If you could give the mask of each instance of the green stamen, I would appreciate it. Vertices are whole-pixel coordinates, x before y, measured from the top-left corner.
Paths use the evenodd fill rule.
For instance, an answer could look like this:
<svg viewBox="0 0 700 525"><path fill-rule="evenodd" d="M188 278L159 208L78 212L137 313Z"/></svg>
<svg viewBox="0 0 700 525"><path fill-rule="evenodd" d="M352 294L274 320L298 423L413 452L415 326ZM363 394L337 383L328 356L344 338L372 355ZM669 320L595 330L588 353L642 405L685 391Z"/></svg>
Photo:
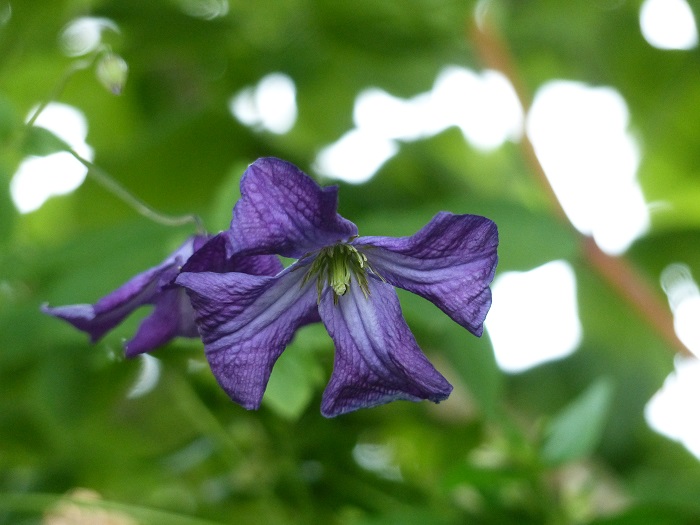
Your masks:
<svg viewBox="0 0 700 525"><path fill-rule="evenodd" d="M318 301L320 301L323 290L326 284L332 288L334 296L334 304L338 303L338 298L346 293L353 282L359 286L366 299L370 294L368 285L367 268L375 273L367 261L367 257L351 245L343 243L326 247L320 250L302 282L302 286L312 278L317 278Z"/></svg>

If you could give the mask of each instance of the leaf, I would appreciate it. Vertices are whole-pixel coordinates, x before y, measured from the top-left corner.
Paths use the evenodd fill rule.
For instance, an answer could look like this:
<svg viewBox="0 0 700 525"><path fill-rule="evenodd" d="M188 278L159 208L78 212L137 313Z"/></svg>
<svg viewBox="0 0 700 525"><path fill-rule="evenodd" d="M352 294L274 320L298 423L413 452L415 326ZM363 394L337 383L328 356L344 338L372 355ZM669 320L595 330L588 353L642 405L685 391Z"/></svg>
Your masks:
<svg viewBox="0 0 700 525"><path fill-rule="evenodd" d="M555 416L548 426L544 443L541 450L541 457L548 464L553 465L560 464L578 459L591 453L599 443L602 435L612 399L613 387L609 379L600 379L593 384Z"/></svg>

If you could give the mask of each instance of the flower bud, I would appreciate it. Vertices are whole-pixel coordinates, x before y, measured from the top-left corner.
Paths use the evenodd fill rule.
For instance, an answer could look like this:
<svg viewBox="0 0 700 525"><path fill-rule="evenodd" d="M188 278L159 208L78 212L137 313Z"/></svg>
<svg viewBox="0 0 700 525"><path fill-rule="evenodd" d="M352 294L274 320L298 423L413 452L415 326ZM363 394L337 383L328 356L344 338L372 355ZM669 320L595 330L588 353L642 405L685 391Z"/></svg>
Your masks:
<svg viewBox="0 0 700 525"><path fill-rule="evenodd" d="M121 94L127 79L128 73L128 66L125 60L119 55L110 52L101 57L96 67L96 75L99 81L111 92L116 95Z"/></svg>

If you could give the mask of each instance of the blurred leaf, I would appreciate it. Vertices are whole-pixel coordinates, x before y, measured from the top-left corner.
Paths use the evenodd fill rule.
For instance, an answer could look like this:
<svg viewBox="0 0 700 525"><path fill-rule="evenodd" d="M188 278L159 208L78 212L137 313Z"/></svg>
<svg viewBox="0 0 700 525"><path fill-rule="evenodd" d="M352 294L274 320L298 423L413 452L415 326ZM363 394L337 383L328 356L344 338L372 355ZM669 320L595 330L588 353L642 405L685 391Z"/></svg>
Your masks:
<svg viewBox="0 0 700 525"><path fill-rule="evenodd" d="M575 460L590 454L599 443L603 432L608 413L613 391L612 383L606 379L601 379L589 387L578 397L552 418L545 432L545 437L540 454L547 464L560 464Z"/></svg>
<svg viewBox="0 0 700 525"><path fill-rule="evenodd" d="M323 368L319 365L316 349L333 345L323 325L319 323L305 327L298 331L293 342L286 349L276 363L270 378L263 400L265 404L279 415L292 420L298 419L307 407L314 396L318 387L324 380Z"/></svg>

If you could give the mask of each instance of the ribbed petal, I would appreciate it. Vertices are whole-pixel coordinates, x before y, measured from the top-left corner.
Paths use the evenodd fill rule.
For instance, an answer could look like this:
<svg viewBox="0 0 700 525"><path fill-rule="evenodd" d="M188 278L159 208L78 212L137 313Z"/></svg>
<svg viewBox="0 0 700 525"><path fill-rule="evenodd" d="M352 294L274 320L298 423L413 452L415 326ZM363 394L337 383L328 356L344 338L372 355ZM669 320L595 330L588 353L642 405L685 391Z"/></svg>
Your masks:
<svg viewBox="0 0 700 525"><path fill-rule="evenodd" d="M417 294L431 301L458 323L477 336L482 335L484 320L491 304L491 292L489 286L494 276L497 263L498 232L495 223L484 217L473 215L456 215L441 211L422 229L413 236L400 238L380 237L361 237L352 243L366 255L371 266L389 283Z"/></svg>
<svg viewBox="0 0 700 525"><path fill-rule="evenodd" d="M91 342L95 342L102 338L104 334L116 326L136 307L141 303L134 305L136 306L126 305L122 310L115 310L105 315L97 316L93 305L89 304L67 305L68 306L51 307L46 304L41 306L41 312L66 321L78 329L87 333L90 337Z"/></svg>
<svg viewBox="0 0 700 525"><path fill-rule="evenodd" d="M317 293L313 279L301 286L306 269L297 265L274 277L256 276L239 273L181 273L175 282L186 288L196 313L195 317L211 369L220 385L234 401L248 409L255 409L259 407L274 364L299 327L313 317L313 310L317 309Z"/></svg>
<svg viewBox="0 0 700 525"><path fill-rule="evenodd" d="M159 283L162 274L168 270L170 263L165 263L157 267L137 275L119 288L98 301L95 305L83 304L56 307L42 306L42 312L62 319L70 323L77 328L88 333L93 343L103 337L105 333L112 329L120 323L132 312L137 308L152 301L160 288Z"/></svg>
<svg viewBox="0 0 700 525"><path fill-rule="evenodd" d="M339 298L336 305L333 300L333 294L327 291L322 297L319 310L323 321L336 346L334 368L331 379L323 395L321 411L324 416L332 417L361 408L371 407L399 399L417 401L426 399L436 402L447 399L453 387L432 365L420 350L402 315L396 293L392 286L370 277L368 281L370 295L367 299L354 282L347 293Z"/></svg>
<svg viewBox="0 0 700 525"><path fill-rule="evenodd" d="M130 358L142 353L150 351L163 345L178 336L189 337L197 337L198 333L194 321L194 312L185 291L180 288L172 288L162 292L156 299L153 312L142 321L134 337L125 344L125 355Z"/></svg>
<svg viewBox="0 0 700 525"><path fill-rule="evenodd" d="M42 306L42 312L65 320L77 328L88 333L92 342L99 340L107 332L119 324L132 312L141 306L148 304L156 304L156 310L144 320L135 338L129 344L126 355L133 355L153 349L167 341L162 339L162 334L171 332L175 335L194 336L192 328L194 322L191 309L187 309L181 301L187 298L180 292L180 301L171 300L168 294L177 293L172 287L172 282L177 274L179 268L195 250L203 245L206 240L202 235L190 238L161 264L137 275L116 290L99 300L94 305L84 304L56 307ZM153 335L146 335L145 330L153 331ZM173 324L177 324L177 329L173 329ZM164 293L166 298L161 298Z"/></svg>
<svg viewBox="0 0 700 525"><path fill-rule="evenodd" d="M357 235L357 227L337 213L337 187L321 187L312 179L292 164L275 158L261 158L249 166L241 179L241 198L235 205L229 234L234 249L239 252L258 254L275 254L298 259L307 253Z"/></svg>
<svg viewBox="0 0 700 525"><path fill-rule="evenodd" d="M283 265L275 255L254 255L248 256L234 255L226 233L221 233L213 237L190 257L182 268L181 272L213 272L217 273L234 272L246 273L253 275L264 275L271 276L275 275L283 270Z"/></svg>

